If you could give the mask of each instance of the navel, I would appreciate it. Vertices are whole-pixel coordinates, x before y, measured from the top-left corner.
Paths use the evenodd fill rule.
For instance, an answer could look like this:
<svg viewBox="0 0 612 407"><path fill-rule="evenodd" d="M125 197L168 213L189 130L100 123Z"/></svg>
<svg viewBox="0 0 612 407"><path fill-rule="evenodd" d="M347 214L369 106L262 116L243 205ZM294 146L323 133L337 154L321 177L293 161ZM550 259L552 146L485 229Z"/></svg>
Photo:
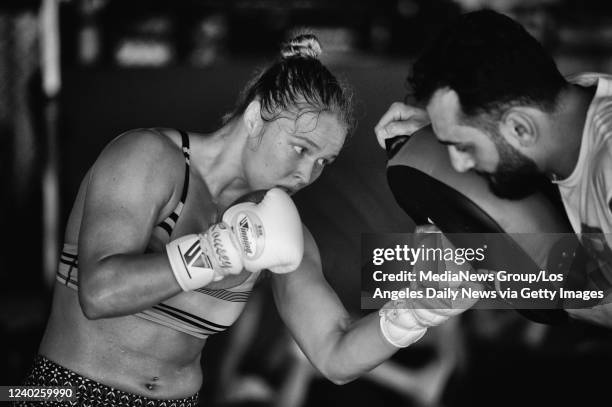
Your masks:
<svg viewBox="0 0 612 407"><path fill-rule="evenodd" d="M159 380L159 377L153 377L151 381L145 384L145 386L149 391L153 391L155 390L157 386L155 383L155 382Z"/></svg>

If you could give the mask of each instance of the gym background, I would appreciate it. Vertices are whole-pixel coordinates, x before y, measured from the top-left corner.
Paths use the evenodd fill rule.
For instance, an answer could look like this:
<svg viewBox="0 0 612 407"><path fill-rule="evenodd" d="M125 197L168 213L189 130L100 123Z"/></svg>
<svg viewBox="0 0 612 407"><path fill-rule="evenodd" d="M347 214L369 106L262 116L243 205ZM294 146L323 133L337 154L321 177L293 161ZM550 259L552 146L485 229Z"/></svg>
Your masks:
<svg viewBox="0 0 612 407"><path fill-rule="evenodd" d="M360 233L411 232L415 224L396 204L385 182L385 155L376 142L372 128L391 102L404 99L404 82L412 59L444 23L461 12L489 7L515 17L552 52L565 75L582 71L612 72L612 3L605 0L192 0L3 0L0 4L0 186L0 227L5 236L0 247L0 334L2 338L0 385L19 384L34 358L46 321L59 248L65 223L80 180L104 145L123 131L137 127L175 127L204 133L216 129L248 78L277 55L279 44L295 30L306 26L318 36L324 48L323 63L354 87L359 126L337 161L313 185L295 196L304 221L318 240L326 277L352 314L359 316ZM607 400L606 368L612 363L612 337L606 330L577 323L555 327L531 323L510 310L474 310L432 331L421 341L364 377L344 386L335 386L318 376L288 336L275 311L267 283L257 289L247 310L232 330L212 337L203 352L205 380L201 394L202 406L311 406L346 405L442 406L581 405Z"/></svg>

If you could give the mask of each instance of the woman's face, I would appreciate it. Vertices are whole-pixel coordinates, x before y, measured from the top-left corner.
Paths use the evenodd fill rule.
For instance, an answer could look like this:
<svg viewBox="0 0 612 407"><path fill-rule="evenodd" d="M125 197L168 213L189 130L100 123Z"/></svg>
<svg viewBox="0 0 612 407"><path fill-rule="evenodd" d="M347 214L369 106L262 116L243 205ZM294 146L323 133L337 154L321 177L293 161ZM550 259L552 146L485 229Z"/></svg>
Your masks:
<svg viewBox="0 0 612 407"><path fill-rule="evenodd" d="M340 122L335 114L324 112L322 113L306 113L301 115L296 119L282 117L270 122L264 122L260 135L250 138L245 154L245 172L248 184L253 190L279 187L284 189L291 194L312 183L320 176L324 168L336 158L342 148L346 135L346 128Z"/></svg>

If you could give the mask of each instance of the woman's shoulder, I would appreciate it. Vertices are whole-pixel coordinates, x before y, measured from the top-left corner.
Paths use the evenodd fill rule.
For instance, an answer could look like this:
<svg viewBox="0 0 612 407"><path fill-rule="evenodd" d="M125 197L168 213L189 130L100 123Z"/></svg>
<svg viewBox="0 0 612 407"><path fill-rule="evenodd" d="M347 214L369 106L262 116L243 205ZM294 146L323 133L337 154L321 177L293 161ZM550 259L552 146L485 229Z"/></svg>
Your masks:
<svg viewBox="0 0 612 407"><path fill-rule="evenodd" d="M121 134L111 141L103 150L95 163L95 167L110 165L118 167L122 167L127 166L136 170L139 168L145 171L166 171L170 168L177 167L181 169L181 164L185 161L180 144L180 135L178 144L172 135L165 133L162 129L150 128L140 128L127 131Z"/></svg>
<svg viewBox="0 0 612 407"><path fill-rule="evenodd" d="M182 157L180 135L176 130L159 128L139 128L126 131L122 133L110 142L104 150L113 150L114 153L119 153L124 151L129 154L153 155L174 156Z"/></svg>
<svg viewBox="0 0 612 407"><path fill-rule="evenodd" d="M92 179L101 181L103 183L95 183L106 188L109 181L117 185L131 185L131 188L143 187L150 193L157 191L165 196L169 193L173 196L177 185L182 184L185 168L185 161L180 144L177 144L171 135L166 135L162 130L151 128L139 128L124 132L111 141L104 149L98 157L91 170Z"/></svg>

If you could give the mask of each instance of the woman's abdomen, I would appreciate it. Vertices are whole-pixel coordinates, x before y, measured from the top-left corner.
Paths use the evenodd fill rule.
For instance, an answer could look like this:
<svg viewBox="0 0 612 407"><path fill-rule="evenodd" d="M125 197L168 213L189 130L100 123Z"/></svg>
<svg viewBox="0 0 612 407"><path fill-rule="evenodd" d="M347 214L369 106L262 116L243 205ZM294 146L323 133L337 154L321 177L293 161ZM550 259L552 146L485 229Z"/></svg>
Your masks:
<svg viewBox="0 0 612 407"><path fill-rule="evenodd" d="M135 316L130 316L93 320L89 320L83 315L78 300L78 291L56 284L52 309L40 349L41 354L51 360L83 376L121 390L153 398L181 398L190 396L200 389L202 378L200 363L200 353L206 341Z"/></svg>

